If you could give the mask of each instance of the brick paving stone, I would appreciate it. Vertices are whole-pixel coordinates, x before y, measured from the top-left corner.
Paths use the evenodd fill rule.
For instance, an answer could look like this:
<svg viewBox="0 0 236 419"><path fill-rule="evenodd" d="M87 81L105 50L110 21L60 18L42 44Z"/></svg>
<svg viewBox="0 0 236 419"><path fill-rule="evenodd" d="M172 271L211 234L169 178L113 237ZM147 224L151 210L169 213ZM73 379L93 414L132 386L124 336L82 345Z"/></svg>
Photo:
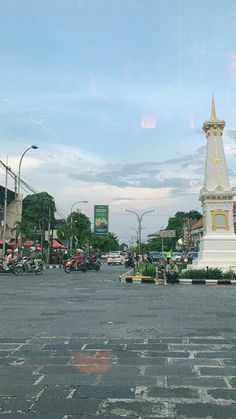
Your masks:
<svg viewBox="0 0 236 419"><path fill-rule="evenodd" d="M223 366L225 365L226 366L236 366L236 359L232 358L234 359L221 359L220 361Z"/></svg>
<svg viewBox="0 0 236 419"><path fill-rule="evenodd" d="M67 399L49 398L45 398L42 396L33 406L31 410L34 412L45 413L51 413L55 419L59 413L64 415L68 414L95 414L102 400L90 399Z"/></svg>
<svg viewBox="0 0 236 419"><path fill-rule="evenodd" d="M24 411L24 412L28 411L31 404L32 404L32 400L29 399L24 397L2 397L1 395L0 400L0 412L9 412L13 411L15 412L20 411Z"/></svg>
<svg viewBox="0 0 236 419"><path fill-rule="evenodd" d="M168 345L164 343L150 344L138 344L128 343L127 346L126 350L128 351L132 350L133 351L147 350L147 348L151 351L163 351L168 350Z"/></svg>
<svg viewBox="0 0 236 419"><path fill-rule="evenodd" d="M208 350L205 352L198 352L195 354L195 358L215 358L225 359L230 358L228 359L235 358L236 360L236 352L226 351L220 351L222 352L217 351L213 351L209 352Z"/></svg>
<svg viewBox="0 0 236 419"><path fill-rule="evenodd" d="M0 375L1 381L2 384L4 381L4 385L12 385L17 384L24 383L24 385L33 385L33 384L36 380L38 377L38 375L27 375L23 373L19 374L16 373L11 375Z"/></svg>
<svg viewBox="0 0 236 419"><path fill-rule="evenodd" d="M148 340L148 344L157 343L171 343L173 344L177 343L179 344L184 343L185 338L168 337L164 337L160 338L149 338Z"/></svg>
<svg viewBox="0 0 236 419"><path fill-rule="evenodd" d="M19 344L27 342L31 337L32 336L30 336L26 338L14 337L0 337L0 343L10 343Z"/></svg>
<svg viewBox="0 0 236 419"><path fill-rule="evenodd" d="M147 392L147 396L150 397L156 398L167 399L166 400L174 398L181 398L199 399L199 392L195 389L176 387L177 388L172 388L162 387L164 388L158 387L154 387L156 388L149 388Z"/></svg>
<svg viewBox="0 0 236 419"><path fill-rule="evenodd" d="M199 351L197 352L202 351L217 350L219 345L216 346L216 344L179 344L169 344L169 350L172 351L172 350L177 351Z"/></svg>
<svg viewBox="0 0 236 419"><path fill-rule="evenodd" d="M66 418L69 419L113 419L121 416L114 415L110 416L97 415L93 416L85 414L86 415L80 414L82 415L70 415ZM137 416L125 416L125 419L137 419ZM169 419L167 418L165 417L165 419ZM161 419L163 418L158 418Z"/></svg>
<svg viewBox="0 0 236 419"><path fill-rule="evenodd" d="M200 374L203 376L236 376L236 367L199 367Z"/></svg>
<svg viewBox="0 0 236 419"><path fill-rule="evenodd" d="M105 372L104 373L103 375L107 377L116 377L129 378L130 376L135 377L140 375L140 368L135 365L127 365L123 366L118 365L114 365L111 369Z"/></svg>
<svg viewBox="0 0 236 419"><path fill-rule="evenodd" d="M41 365L42 366L65 366L71 361L71 357L70 356L64 357L51 357L47 358L38 356L40 357L29 358L25 358L24 361L24 365L26 365L31 366L29 365L37 366ZM17 358L14 359L17 361ZM12 358L11 361L12 363Z"/></svg>
<svg viewBox="0 0 236 419"><path fill-rule="evenodd" d="M6 351L10 351L10 352L15 350L19 348L20 346L19 344L9 343L3 343L5 344L1 343L3 344L0 343L0 352L3 351L3 352Z"/></svg>
<svg viewBox="0 0 236 419"><path fill-rule="evenodd" d="M21 357L24 358L32 358L45 357L47 358L54 354L53 353L52 351L36 351L30 350L30 344L27 349L28 350L24 349L21 348L13 353L9 358ZM66 355L68 356L68 352Z"/></svg>
<svg viewBox="0 0 236 419"><path fill-rule="evenodd" d="M118 358L116 361L118 365L144 365L142 366L149 365L166 365L167 363L167 359L165 358L158 358L150 357L152 358L144 357L132 357L134 358L128 357L120 357L122 358Z"/></svg>
<svg viewBox="0 0 236 419"><path fill-rule="evenodd" d="M232 377L234 378L229 378L229 381L232 387L235 388L236 388L236 377Z"/></svg>
<svg viewBox="0 0 236 419"><path fill-rule="evenodd" d="M236 404L230 406L224 405L224 406L208 403L197 403L183 404L177 403L175 406L175 411L176 417L191 418L199 418L230 419L235 419L236 415Z"/></svg>
<svg viewBox="0 0 236 419"><path fill-rule="evenodd" d="M138 376L122 377L104 376L105 375L101 376L101 377L98 385L113 386L117 386L124 385L132 387L133 386L162 386L165 384L163 384L165 379L164 377Z"/></svg>
<svg viewBox="0 0 236 419"><path fill-rule="evenodd" d="M44 351L50 351L61 352L72 350L81 350L84 344L82 343L77 343L79 344L73 343L74 344L69 343L69 344L62 343L48 344L50 343L46 344L45 345L41 350Z"/></svg>
<svg viewBox="0 0 236 419"><path fill-rule="evenodd" d="M185 351L179 352L171 351L161 352L157 352L149 351L147 347L147 350L142 353L148 357L155 357L174 358L174 357L179 358L189 358L189 352L183 352Z"/></svg>
<svg viewBox="0 0 236 419"><path fill-rule="evenodd" d="M194 338L189 338L189 343L192 344L220 344L218 345L230 344L230 345L234 343L230 338L228 339L220 338L204 338L196 337Z"/></svg>
<svg viewBox="0 0 236 419"><path fill-rule="evenodd" d="M207 358L201 359L202 358L194 359L182 359L174 358L170 358L168 359L169 365L184 366L222 366L221 360L217 359L205 359Z"/></svg>
<svg viewBox="0 0 236 419"><path fill-rule="evenodd" d="M53 374L59 375L57 374L64 375L71 375L76 374L74 375L82 374L88 375L89 371L83 371L83 369L78 368L74 365L45 365L41 371L43 374L50 375L55 375ZM85 365L87 364L83 364L81 365Z"/></svg>
<svg viewBox="0 0 236 419"><path fill-rule="evenodd" d="M110 387L108 386L78 386L73 396L73 398L81 398L104 399L109 398L118 399L120 398L125 399L129 399L129 398L133 399L135 396L135 391L134 387L132 388L125 386L115 386L115 385Z"/></svg>
<svg viewBox="0 0 236 419"><path fill-rule="evenodd" d="M75 385L52 385L50 386L44 386L43 388L44 390L41 397L46 398L59 398L64 399L70 395L71 391L75 391L76 387Z"/></svg>
<svg viewBox="0 0 236 419"><path fill-rule="evenodd" d="M0 412L1 418L4 419L52 419L52 415L50 414L46 414L28 413L30 412L24 413L19 413L13 412L15 413L10 413L8 412L4 414L5 413ZM63 419L63 416L65 415L61 415L56 418L57 419ZM85 415L84 418L85 419ZM77 417L78 419L78 416ZM81 416L80 417L81 419Z"/></svg>
<svg viewBox="0 0 236 419"><path fill-rule="evenodd" d="M13 380L12 384L1 383L0 386L0 396L5 397L19 397L24 396L35 397L43 387L44 386L34 386L31 384L26 384L22 385L22 381L15 384Z"/></svg>
<svg viewBox="0 0 236 419"><path fill-rule="evenodd" d="M63 374L65 375L60 375L60 373L58 370L58 374L49 375L45 375L42 381L44 385L77 385L81 384L87 385L91 385L94 383L95 377L94 375L78 374L73 374L69 375Z"/></svg>
<svg viewBox="0 0 236 419"><path fill-rule="evenodd" d="M10 350L4 351L6 350L2 351L0 349L0 358L4 358L9 355L11 354L12 350Z"/></svg>
<svg viewBox="0 0 236 419"><path fill-rule="evenodd" d="M184 367L168 365L169 366L165 366L155 367L157 366L150 367L146 367L145 370L145 375L149 376L156 376L160 375L169 376L176 376L180 375L184 377L187 376L191 376L196 377L196 373L192 368L188 367Z"/></svg>
<svg viewBox="0 0 236 419"><path fill-rule="evenodd" d="M164 403L144 401L121 401L123 400L117 401L109 400L109 399L103 402L102 402L98 410L99 414L118 416L139 416L150 417L155 415L157 417L164 416L163 413L166 412L166 406Z"/></svg>
<svg viewBox="0 0 236 419"><path fill-rule="evenodd" d="M170 386L180 386L195 387L200 388L198 387L215 388L228 388L228 386L226 382L223 378L213 377L210 378L206 377L195 377L195 378L183 376L176 377L172 376L173 377L167 377L167 385Z"/></svg>
<svg viewBox="0 0 236 419"><path fill-rule="evenodd" d="M91 350L108 350L121 351L125 351L126 349L126 344L107 344L103 343L97 344L88 343L85 348L84 351Z"/></svg>
<svg viewBox="0 0 236 419"><path fill-rule="evenodd" d="M215 389L213 390L208 390L208 395L215 399L232 400L236 401L236 390L234 389L228 389L224 390L220 389Z"/></svg>

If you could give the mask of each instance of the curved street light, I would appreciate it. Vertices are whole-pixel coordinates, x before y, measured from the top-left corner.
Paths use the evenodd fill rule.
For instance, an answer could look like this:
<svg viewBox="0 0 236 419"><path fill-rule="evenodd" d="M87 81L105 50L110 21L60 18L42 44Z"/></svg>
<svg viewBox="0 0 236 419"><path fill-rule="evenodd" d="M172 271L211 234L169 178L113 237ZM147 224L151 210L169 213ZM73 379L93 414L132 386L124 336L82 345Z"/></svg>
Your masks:
<svg viewBox="0 0 236 419"><path fill-rule="evenodd" d="M143 218L145 214L152 212L156 212L156 209L149 210L144 212L140 215L136 212L131 210L125 209L123 211L135 214L137 218L138 224L138 241L139 255L141 252L141 240L142 222Z"/></svg>
<svg viewBox="0 0 236 419"><path fill-rule="evenodd" d="M19 196L20 192L21 176L21 166L23 158L27 152L31 149L38 149L38 146L34 145L32 145L25 150L21 156L19 163L18 172L18 184L16 190L16 197L18 197L18 202L16 202L16 224L19 220L19 218L22 219L19 216L20 211L19 211L20 209L18 205L20 205ZM17 229L17 228L16 229L16 237L15 239L17 245L18 236Z"/></svg>
<svg viewBox="0 0 236 419"><path fill-rule="evenodd" d="M31 149L38 149L38 147L39 146L33 145L29 147L22 153L24 154L22 154L19 162L18 175L18 184L17 193L19 196L20 191L21 175L21 166L23 158L27 152Z"/></svg>
<svg viewBox="0 0 236 419"><path fill-rule="evenodd" d="M88 203L88 201L87 200L83 200L81 201L77 201L72 204L70 211L70 217L71 215L70 222L71 230L70 245L70 250L72 250L72 240L73 242L72 231L73 220L72 217L73 219L72 215L73 209L76 204L83 203Z"/></svg>

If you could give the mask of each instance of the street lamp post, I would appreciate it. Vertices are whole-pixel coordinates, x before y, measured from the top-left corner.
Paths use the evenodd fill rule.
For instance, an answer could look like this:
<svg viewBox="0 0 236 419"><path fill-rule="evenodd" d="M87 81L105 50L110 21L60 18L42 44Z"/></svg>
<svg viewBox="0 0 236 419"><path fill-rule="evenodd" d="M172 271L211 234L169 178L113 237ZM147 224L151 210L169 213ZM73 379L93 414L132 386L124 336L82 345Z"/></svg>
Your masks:
<svg viewBox="0 0 236 419"><path fill-rule="evenodd" d="M124 209L124 211L132 213L136 215L138 223L138 241L139 255L141 252L141 236L142 226L142 222L144 215L151 212L155 212L156 211L155 209L146 211L144 212L140 215L134 211L126 209Z"/></svg>
<svg viewBox="0 0 236 419"><path fill-rule="evenodd" d="M38 146L34 145L33 145L29 147L23 152L23 153L21 157L19 162L18 175L18 184L17 193L19 196L20 191L21 175L21 166L23 158L27 152L31 149L38 149Z"/></svg>
<svg viewBox="0 0 236 419"><path fill-rule="evenodd" d="M72 212L75 205L81 203L88 203L88 201L87 200L83 200L81 201L77 201L72 204L70 211L70 217L71 215L70 222L71 231L70 240L70 250L72 250L72 243L73 245L72 241L73 243L72 229L73 223Z"/></svg>
<svg viewBox="0 0 236 419"><path fill-rule="evenodd" d="M21 181L21 167L22 161L26 153L31 149L38 149L38 146L34 145L32 145L25 150L21 156L19 163L18 174L18 178L17 193L17 197L18 199L16 203L16 222L20 220L18 220L19 216L19 206L18 208L19 202L20 187ZM16 226L16 246L17 244L18 235L17 232L17 224Z"/></svg>

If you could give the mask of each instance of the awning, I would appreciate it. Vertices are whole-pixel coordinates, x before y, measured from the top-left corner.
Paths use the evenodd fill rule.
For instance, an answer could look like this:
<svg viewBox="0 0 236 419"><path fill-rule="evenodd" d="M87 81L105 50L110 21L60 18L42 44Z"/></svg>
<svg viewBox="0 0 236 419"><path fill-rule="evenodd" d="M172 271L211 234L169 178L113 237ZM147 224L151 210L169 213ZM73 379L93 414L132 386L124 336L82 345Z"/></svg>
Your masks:
<svg viewBox="0 0 236 419"><path fill-rule="evenodd" d="M66 249L66 246L65 246L59 241L55 239L54 238L51 242L51 248L56 250L57 249Z"/></svg>

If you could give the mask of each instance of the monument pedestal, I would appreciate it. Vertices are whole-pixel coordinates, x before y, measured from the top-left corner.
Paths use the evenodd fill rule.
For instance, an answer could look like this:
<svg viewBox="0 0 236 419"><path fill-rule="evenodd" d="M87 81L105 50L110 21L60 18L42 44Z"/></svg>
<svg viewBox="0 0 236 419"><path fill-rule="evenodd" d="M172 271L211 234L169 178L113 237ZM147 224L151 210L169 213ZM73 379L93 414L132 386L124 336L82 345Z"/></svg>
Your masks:
<svg viewBox="0 0 236 419"><path fill-rule="evenodd" d="M233 234L216 234L212 235L207 235L202 238L200 242L200 249L198 255L198 259L192 261L194 262L189 267L190 269L199 268L199 269L209 267L216 267L226 271L230 269L236 271L236 236Z"/></svg>

